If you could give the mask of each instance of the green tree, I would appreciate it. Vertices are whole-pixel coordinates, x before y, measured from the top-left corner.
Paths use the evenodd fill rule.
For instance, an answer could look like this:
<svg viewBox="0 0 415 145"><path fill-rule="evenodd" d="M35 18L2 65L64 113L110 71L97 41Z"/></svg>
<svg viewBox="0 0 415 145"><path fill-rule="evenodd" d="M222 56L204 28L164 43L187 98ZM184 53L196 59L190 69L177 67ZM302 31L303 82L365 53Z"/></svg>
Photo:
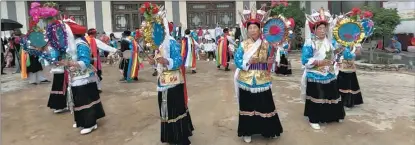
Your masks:
<svg viewBox="0 0 415 145"><path fill-rule="evenodd" d="M388 9L376 7L368 7L366 6L361 9L363 10L368 10L372 12L373 16L372 21L373 19L375 29L372 37L375 39L379 39L384 37L388 38L392 36L397 25L401 24L400 17L396 9Z"/></svg>
<svg viewBox="0 0 415 145"><path fill-rule="evenodd" d="M286 18L293 18L295 22L295 26L293 30L294 36L294 38L292 46L297 46L298 43L302 43L302 33L301 29L304 27L305 23L305 10L304 8L300 8L300 1L290 1L289 3L288 1L288 6L286 7L282 5L275 6L271 8L271 12L270 16L276 16L280 15L280 14ZM295 48L297 47L292 47Z"/></svg>

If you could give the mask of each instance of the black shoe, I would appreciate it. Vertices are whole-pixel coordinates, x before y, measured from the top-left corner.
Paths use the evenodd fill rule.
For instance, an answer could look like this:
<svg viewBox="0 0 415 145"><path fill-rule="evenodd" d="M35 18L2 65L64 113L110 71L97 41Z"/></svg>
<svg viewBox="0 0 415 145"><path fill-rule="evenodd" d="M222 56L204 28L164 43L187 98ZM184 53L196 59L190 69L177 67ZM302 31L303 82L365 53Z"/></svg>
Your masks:
<svg viewBox="0 0 415 145"><path fill-rule="evenodd" d="M102 90L98 90L99 93L102 93Z"/></svg>
<svg viewBox="0 0 415 145"><path fill-rule="evenodd" d="M6 75L8 73L1 72L1 75Z"/></svg>
<svg viewBox="0 0 415 145"><path fill-rule="evenodd" d="M230 69L229 68L225 68L225 71L230 71Z"/></svg>
<svg viewBox="0 0 415 145"><path fill-rule="evenodd" d="M136 77L132 79L135 81L138 81L138 78Z"/></svg>
<svg viewBox="0 0 415 145"><path fill-rule="evenodd" d="M123 78L122 78L118 81L124 82L125 81L127 80Z"/></svg>
<svg viewBox="0 0 415 145"><path fill-rule="evenodd" d="M194 70L192 70L192 74L198 73Z"/></svg>
<svg viewBox="0 0 415 145"><path fill-rule="evenodd" d="M37 85L37 83L30 83L33 85Z"/></svg>
<svg viewBox="0 0 415 145"><path fill-rule="evenodd" d="M220 69L220 66L217 66L218 69Z"/></svg>
<svg viewBox="0 0 415 145"><path fill-rule="evenodd" d="M41 83L50 83L50 81L48 80L43 80L45 81L41 81Z"/></svg>
<svg viewBox="0 0 415 145"><path fill-rule="evenodd" d="M151 75L153 76L157 76L158 74L158 72L156 71Z"/></svg>

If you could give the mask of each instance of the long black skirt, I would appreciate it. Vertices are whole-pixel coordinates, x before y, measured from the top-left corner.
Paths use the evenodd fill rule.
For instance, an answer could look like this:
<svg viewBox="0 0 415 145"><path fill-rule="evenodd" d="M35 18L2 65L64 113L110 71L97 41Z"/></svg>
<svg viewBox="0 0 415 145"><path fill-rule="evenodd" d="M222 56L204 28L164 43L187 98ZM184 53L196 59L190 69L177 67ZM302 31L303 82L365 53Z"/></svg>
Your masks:
<svg viewBox="0 0 415 145"><path fill-rule="evenodd" d="M304 116L308 117L310 123L322 123L335 122L344 119L345 113L341 98L338 92L337 83L336 79L326 84L314 82L307 82L305 107Z"/></svg>
<svg viewBox="0 0 415 145"><path fill-rule="evenodd" d="M353 72L349 73L340 71L337 78L338 80L338 87L339 93L342 99L344 106L349 107L354 107L354 105L358 105L363 104L362 94L361 93L360 88L357 77L356 72Z"/></svg>
<svg viewBox="0 0 415 145"><path fill-rule="evenodd" d="M277 66L277 70L276 72L275 70L276 74L288 75L292 74L291 67L291 65L285 56L285 54L282 54L280 58L280 66Z"/></svg>
<svg viewBox="0 0 415 145"><path fill-rule="evenodd" d="M184 88L183 84L180 84L163 92L158 91L158 100L160 112L161 120L161 142L165 143L185 145L189 145L191 143L188 137L192 136L192 132L194 129L191 119L189 111L185 104L184 95ZM167 95L163 98L163 93L167 93ZM167 106L163 105L163 103L167 103Z"/></svg>
<svg viewBox="0 0 415 145"><path fill-rule="evenodd" d="M52 109L57 109L55 110L63 109L67 107L67 103L66 90L67 84L65 84L64 79L64 75L63 73L61 74L54 74L53 79L52 87L51 90L47 106Z"/></svg>
<svg viewBox="0 0 415 145"><path fill-rule="evenodd" d="M27 66L27 73L35 73L39 71L42 71L43 69L41 64L38 59L40 59L37 56L29 55L29 58L27 59L30 59L30 64L31 65ZM25 62L23 63L22 64L22 65L26 65L26 62Z"/></svg>
<svg viewBox="0 0 415 145"><path fill-rule="evenodd" d="M75 121L77 125L77 127L89 128L97 124L97 120L105 116L105 113L100 98L99 93L96 82L92 82L81 86L74 86L72 87L74 106L74 113Z"/></svg>
<svg viewBox="0 0 415 145"><path fill-rule="evenodd" d="M239 112L238 135L239 137L244 136L251 136L255 134L260 134L264 137L269 138L279 136L283 131L282 125L281 125L278 114L276 110L271 90L266 91L258 93L252 93L243 89L239 89L239 106L240 112Z"/></svg>

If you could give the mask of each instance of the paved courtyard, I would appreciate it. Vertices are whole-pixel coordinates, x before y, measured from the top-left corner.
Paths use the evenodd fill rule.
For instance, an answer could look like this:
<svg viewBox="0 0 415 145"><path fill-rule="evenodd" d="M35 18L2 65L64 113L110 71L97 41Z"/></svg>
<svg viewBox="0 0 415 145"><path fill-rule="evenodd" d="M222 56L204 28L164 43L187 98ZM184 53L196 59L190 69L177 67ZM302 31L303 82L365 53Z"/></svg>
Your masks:
<svg viewBox="0 0 415 145"><path fill-rule="evenodd" d="M116 65L110 66L104 66L103 92L101 97L107 116L99 121L97 130L88 135L80 135L78 129L72 128L73 116L69 113L55 114L46 106L51 84L29 85L26 81L22 81L17 74L9 74L1 77L1 143L5 145L160 145L160 127L156 87L156 78L151 76L152 70L147 63L144 70L140 72L139 82L126 84L118 82L120 75ZM344 123L323 124L321 130L316 131L311 128L303 116L304 104L299 96L299 84L302 73L300 64L298 59L293 59L293 75L289 77L273 76L273 88L274 100L285 132L277 139L265 139L259 136L253 137L252 145L415 145L415 74L391 71L387 72L373 72L358 70L358 78L361 86L365 104L348 111ZM193 145L238 145L247 144L237 137L238 107L234 97L233 80L234 72L217 71L214 62L198 61L198 74L188 74L189 107L195 130L191 140ZM290 58L300 58L297 54Z"/></svg>

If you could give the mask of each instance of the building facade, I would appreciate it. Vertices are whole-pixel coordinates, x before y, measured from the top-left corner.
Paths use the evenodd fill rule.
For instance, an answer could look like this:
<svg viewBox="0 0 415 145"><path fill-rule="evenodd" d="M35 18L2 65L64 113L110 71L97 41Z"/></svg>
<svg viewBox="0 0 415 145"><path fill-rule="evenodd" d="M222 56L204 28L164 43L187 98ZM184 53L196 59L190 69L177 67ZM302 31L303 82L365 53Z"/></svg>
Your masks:
<svg viewBox="0 0 415 145"><path fill-rule="evenodd" d="M74 17L77 22L90 28L95 28L100 32L104 32L108 33L115 32L121 32L125 30L133 30L139 26L143 20L143 18L138 10L140 6L145 1L56 1L58 9L67 15ZM184 1L186 0L176 1L154 1L153 3L165 6L167 13L167 19L175 24L181 24L183 28L187 28L194 29L200 27L207 28L213 28L218 24L222 27L232 27L241 21L237 11L242 11L244 7L250 7L256 4L257 8L264 6L265 9L269 9L270 1L240 1L236 0L230 1ZM356 6L368 5L371 6L381 6L381 2L355 1L351 2L333 1L301 1L298 8L304 8L308 13L313 9L318 9L322 7L329 10L333 13L345 12ZM31 1L1 1L1 18L6 18L18 21L25 26L20 30L24 33L28 31L28 14Z"/></svg>

